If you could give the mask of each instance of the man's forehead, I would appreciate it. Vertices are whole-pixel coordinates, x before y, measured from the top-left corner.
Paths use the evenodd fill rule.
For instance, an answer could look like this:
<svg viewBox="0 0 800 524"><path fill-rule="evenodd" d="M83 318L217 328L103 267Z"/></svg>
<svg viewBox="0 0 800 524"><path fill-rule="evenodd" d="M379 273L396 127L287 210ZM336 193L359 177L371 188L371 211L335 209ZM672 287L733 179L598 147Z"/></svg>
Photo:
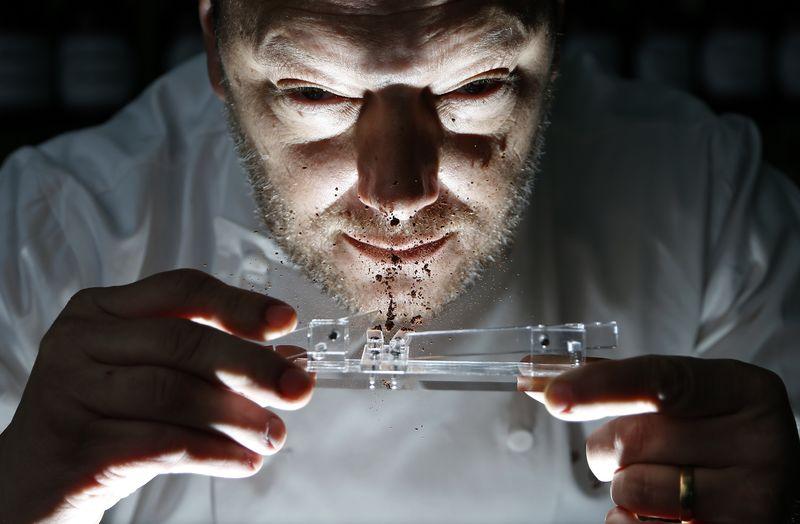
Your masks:
<svg viewBox="0 0 800 524"><path fill-rule="evenodd" d="M405 0L401 1L393 0L262 0L243 0L242 3L257 7L273 9L288 8L294 8L319 13L369 15L388 15L451 4L462 4L466 0Z"/></svg>
<svg viewBox="0 0 800 524"><path fill-rule="evenodd" d="M306 67L325 70L336 68L334 75L375 76L385 80L414 74L415 67L423 70L446 69L454 74L460 74L459 68L466 70L479 61L500 63L518 50L542 24L546 1L416 0L402 2L371 0L273 1L243 0L239 5L246 8L235 15L250 21L250 29L244 31L257 61L274 66L301 64Z"/></svg>
<svg viewBox="0 0 800 524"><path fill-rule="evenodd" d="M489 5L505 8L510 11L515 11L522 17L535 17L547 7L552 7L553 2L548 0L385 0L215 0L235 9L242 9L252 15L257 12L278 12L285 9L291 9L320 14L370 16L390 16L415 12L442 12L468 9L472 6Z"/></svg>

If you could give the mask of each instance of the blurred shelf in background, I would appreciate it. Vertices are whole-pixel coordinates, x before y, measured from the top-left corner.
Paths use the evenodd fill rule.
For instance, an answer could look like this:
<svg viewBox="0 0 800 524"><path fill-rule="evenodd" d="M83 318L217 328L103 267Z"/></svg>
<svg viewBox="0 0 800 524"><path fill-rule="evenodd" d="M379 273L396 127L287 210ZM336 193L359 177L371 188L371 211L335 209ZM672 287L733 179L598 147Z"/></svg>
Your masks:
<svg viewBox="0 0 800 524"><path fill-rule="evenodd" d="M720 112L739 112L754 118L763 132L766 157L800 183L800 3L796 0L672 0L566 0L565 52L591 52L606 69L624 77L662 84L694 93ZM196 0L70 0L33 0L5 9L0 28L0 159L22 145L37 143L62 132L102 122L165 71L202 51Z"/></svg>

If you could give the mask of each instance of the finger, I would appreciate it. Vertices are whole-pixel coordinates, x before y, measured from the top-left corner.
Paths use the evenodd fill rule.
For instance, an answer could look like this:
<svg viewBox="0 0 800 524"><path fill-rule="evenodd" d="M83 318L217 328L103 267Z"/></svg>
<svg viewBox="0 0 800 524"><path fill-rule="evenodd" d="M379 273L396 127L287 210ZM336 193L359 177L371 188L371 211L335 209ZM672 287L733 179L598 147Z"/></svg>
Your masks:
<svg viewBox="0 0 800 524"><path fill-rule="evenodd" d="M551 379L550 378L523 376L517 376L517 390L523 392L532 398L544 404L545 402L544 392Z"/></svg>
<svg viewBox="0 0 800 524"><path fill-rule="evenodd" d="M570 357L565 355L529 355L522 359L522 363L527 363L532 362L534 366L532 370L526 370L534 375L522 374L517 377L517 390L525 393L532 398L544 404L545 400L544 392L553 378L567 370L572 368ZM585 360L587 365L605 359L594 357L589 357Z"/></svg>
<svg viewBox="0 0 800 524"><path fill-rule="evenodd" d="M278 345L273 348L274 351L282 357L286 359L291 362L300 358L306 358L307 354L306 350L302 348L295 346L282 345Z"/></svg>
<svg viewBox="0 0 800 524"><path fill-rule="evenodd" d="M637 463L666 464L691 464L717 468L731 466L754 451L738 438L732 428L738 426L737 422L720 418L697 420L671 418L660 414L646 414L616 418L606 423L592 433L586 441L587 460L591 470L598 479L604 482L611 481L616 470ZM719 439L717 435L729 435L724 439Z"/></svg>
<svg viewBox="0 0 800 524"><path fill-rule="evenodd" d="M89 436L81 451L83 468L104 473L110 478L120 479L115 489L137 487L157 475L167 473L191 473L228 478L239 478L253 475L262 467L263 457L223 436L165 424L142 421L128 421L108 419L99 419L92 423L88 431Z"/></svg>
<svg viewBox="0 0 800 524"><path fill-rule="evenodd" d="M262 406L270 406L280 409L298 409L308 402L312 394L313 380L305 371L267 348L211 328L184 319L164 318L143 319L118 321L87 327L77 344L94 360L105 364L123 366L137 365L165 367L191 374L209 382L224 385Z"/></svg>
<svg viewBox="0 0 800 524"><path fill-rule="evenodd" d="M122 499L128 496L158 475L169 473L191 473L230 478L239 478L253 475L261 468L263 461L260 455L249 450L222 436L156 423L99 419L90 424L87 435L76 462L78 466L68 472L72 479L70 506L89 516L99 515Z"/></svg>
<svg viewBox="0 0 800 524"><path fill-rule="evenodd" d="M297 317L293 308L282 301L254 292L230 286L203 272L189 269L182 269L158 274L128 285L88 290L94 303L106 312L119 317L132 318L162 316L174 316L186 318L196 317L215 323L225 330L240 336L257 340L267 340L286 334L296 326Z"/></svg>
<svg viewBox="0 0 800 524"><path fill-rule="evenodd" d="M640 524L641 521L633 514L620 507L615 507L608 512L605 519L605 524Z"/></svg>
<svg viewBox="0 0 800 524"><path fill-rule="evenodd" d="M645 356L615 361L608 360L567 372L553 379L545 393L548 410L556 417L566 420L591 420L608 416L618 416L654 412L686 417L711 416L733 413L745 405L748 397L759 390L760 372L753 372L758 368L733 360L715 360L684 357Z"/></svg>
<svg viewBox="0 0 800 524"><path fill-rule="evenodd" d="M220 432L242 445L260 454L271 455L280 449L285 439L285 426L280 418L239 394L184 373L167 368L142 366L112 367L93 368L93 377L81 382L84 391L80 398L87 408L105 418L132 419L166 423L199 430Z"/></svg>
<svg viewBox="0 0 800 524"><path fill-rule="evenodd" d="M675 466L648 464L635 464L618 471L614 476L611 486L611 497L614 503L637 515L673 519L680 519L680 469ZM716 519L724 520L721 511L730 509L735 512L735 501L731 500L732 490L728 488L734 484L735 479L730 479L730 469L694 468L694 504L691 512L696 520L701 521Z"/></svg>

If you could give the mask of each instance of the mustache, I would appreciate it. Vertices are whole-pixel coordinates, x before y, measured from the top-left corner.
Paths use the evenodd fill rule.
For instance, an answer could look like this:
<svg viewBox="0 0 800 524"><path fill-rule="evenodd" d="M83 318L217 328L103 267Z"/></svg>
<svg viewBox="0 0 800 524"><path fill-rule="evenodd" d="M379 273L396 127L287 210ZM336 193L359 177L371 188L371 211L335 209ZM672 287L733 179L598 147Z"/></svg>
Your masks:
<svg viewBox="0 0 800 524"><path fill-rule="evenodd" d="M318 231L321 227L328 235L336 235L343 232L356 239L367 242L372 239L379 239L389 241L396 240L400 243L415 241L421 242L434 240L442 237L451 232L479 225L478 214L467 204L445 193L434 203L419 210L407 220L400 220L365 205L355 198L343 197L322 212L314 216L313 225Z"/></svg>

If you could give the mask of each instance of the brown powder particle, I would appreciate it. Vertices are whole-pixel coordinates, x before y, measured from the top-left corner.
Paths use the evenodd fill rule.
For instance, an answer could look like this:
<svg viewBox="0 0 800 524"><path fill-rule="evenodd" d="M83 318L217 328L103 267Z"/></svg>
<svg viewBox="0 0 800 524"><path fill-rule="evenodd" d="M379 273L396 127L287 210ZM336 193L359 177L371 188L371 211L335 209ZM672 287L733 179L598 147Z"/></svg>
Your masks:
<svg viewBox="0 0 800 524"><path fill-rule="evenodd" d="M385 326L387 330L391 331L395 325L394 322L396 315L395 311L396 307L393 297L390 292L390 300L386 315L386 321Z"/></svg>

